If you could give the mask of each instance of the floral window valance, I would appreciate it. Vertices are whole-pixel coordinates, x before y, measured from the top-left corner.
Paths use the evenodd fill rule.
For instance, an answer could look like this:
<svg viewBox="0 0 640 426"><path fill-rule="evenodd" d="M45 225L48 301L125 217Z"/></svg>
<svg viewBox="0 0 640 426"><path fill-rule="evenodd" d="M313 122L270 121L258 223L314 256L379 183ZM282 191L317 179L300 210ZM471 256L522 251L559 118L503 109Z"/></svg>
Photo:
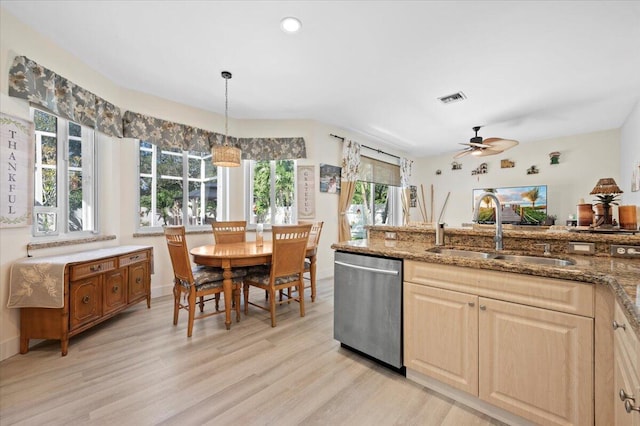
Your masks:
<svg viewBox="0 0 640 426"><path fill-rule="evenodd" d="M122 114L120 108L112 104L24 56L16 56L9 72L9 95L27 100L44 108L57 115L86 126L92 127L108 136L134 138L147 141L164 149L178 148L189 151L209 152L212 146L223 144L226 137L222 134L129 111ZM237 138L229 136L228 143L241 148L243 152L242 158L253 160L270 160L307 158L304 138Z"/></svg>
<svg viewBox="0 0 640 426"><path fill-rule="evenodd" d="M278 160L306 158L306 147L304 138L298 137L293 138L239 138L239 146L242 151L242 158L246 159L259 161Z"/></svg>
<svg viewBox="0 0 640 426"><path fill-rule="evenodd" d="M188 151L205 152L209 151L211 145L216 144L219 139L221 144L224 136L212 132L182 124L176 123L130 111L126 111L123 118L124 128L124 137L140 139L156 145L162 149L171 149L175 148Z"/></svg>
<svg viewBox="0 0 640 426"><path fill-rule="evenodd" d="M91 127L110 136L123 137L122 122L122 116L119 108L103 99L50 70L23 56L16 56L9 72L9 95L27 100L44 108L57 115L83 125Z"/></svg>

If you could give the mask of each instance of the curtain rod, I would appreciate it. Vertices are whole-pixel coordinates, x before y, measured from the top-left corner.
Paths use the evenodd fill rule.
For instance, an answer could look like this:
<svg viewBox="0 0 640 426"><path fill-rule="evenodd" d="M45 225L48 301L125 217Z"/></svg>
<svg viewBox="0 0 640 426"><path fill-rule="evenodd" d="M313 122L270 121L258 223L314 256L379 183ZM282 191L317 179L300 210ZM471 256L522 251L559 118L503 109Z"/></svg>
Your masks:
<svg viewBox="0 0 640 426"><path fill-rule="evenodd" d="M361 145L361 147L374 151L380 154L382 154L398 159L402 158L400 157L386 152L379 149L373 148L366 145ZM335 138L340 139L344 142L345 138L334 134L329 135Z"/></svg>

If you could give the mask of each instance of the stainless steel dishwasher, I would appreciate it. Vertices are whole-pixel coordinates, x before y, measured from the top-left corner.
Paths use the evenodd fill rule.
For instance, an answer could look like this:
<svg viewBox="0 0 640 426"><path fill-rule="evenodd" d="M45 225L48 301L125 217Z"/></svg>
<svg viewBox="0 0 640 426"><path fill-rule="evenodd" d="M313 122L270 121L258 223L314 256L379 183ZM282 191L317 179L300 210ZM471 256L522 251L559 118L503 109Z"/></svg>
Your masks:
<svg viewBox="0 0 640 426"><path fill-rule="evenodd" d="M402 260L342 252L338 251L335 255L334 268L334 338L341 342L342 346L355 350L384 363L402 373L404 372L402 354Z"/></svg>

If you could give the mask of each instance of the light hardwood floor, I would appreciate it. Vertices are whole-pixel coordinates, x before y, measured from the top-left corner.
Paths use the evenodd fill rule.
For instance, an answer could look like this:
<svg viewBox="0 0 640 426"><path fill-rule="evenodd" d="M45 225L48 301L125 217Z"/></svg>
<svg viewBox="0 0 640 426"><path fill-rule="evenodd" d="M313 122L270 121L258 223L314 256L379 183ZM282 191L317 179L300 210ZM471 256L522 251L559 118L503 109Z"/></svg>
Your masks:
<svg viewBox="0 0 640 426"><path fill-rule="evenodd" d="M153 299L150 311L141 303L105 323L71 339L67 357L61 357L59 342L47 341L33 348L25 355L16 355L0 363L0 421L1 425L192 425L374 425L498 425L502 423L452 401L341 347L333 338L333 280L319 280L317 302L306 304L306 316L300 319L297 304L278 306L277 328L270 327L269 313L254 308L228 331L224 327L224 315L218 315L195 322L192 339L186 336L186 312L181 312L178 326L172 326L172 298L168 297ZM264 293L253 290L252 299L264 298Z"/></svg>

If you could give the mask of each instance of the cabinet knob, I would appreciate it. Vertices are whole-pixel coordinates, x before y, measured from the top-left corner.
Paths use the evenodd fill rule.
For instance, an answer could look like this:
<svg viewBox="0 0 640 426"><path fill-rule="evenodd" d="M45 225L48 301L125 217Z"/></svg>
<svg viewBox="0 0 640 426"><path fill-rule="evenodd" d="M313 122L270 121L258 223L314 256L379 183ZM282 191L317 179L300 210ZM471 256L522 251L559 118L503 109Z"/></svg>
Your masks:
<svg viewBox="0 0 640 426"><path fill-rule="evenodd" d="M89 295L85 295L82 299L82 303L87 304L88 304L90 300L90 296Z"/></svg>
<svg viewBox="0 0 640 426"><path fill-rule="evenodd" d="M91 266L90 269L91 272L96 272L101 270L102 269L102 265L93 265L95 266Z"/></svg>
<svg viewBox="0 0 640 426"><path fill-rule="evenodd" d="M112 293L117 293L119 290L119 286L113 286L112 291L114 292Z"/></svg>
<svg viewBox="0 0 640 426"><path fill-rule="evenodd" d="M486 306L485 305L481 305L479 306L480 310L484 310L482 311L486 310Z"/></svg>
<svg viewBox="0 0 640 426"><path fill-rule="evenodd" d="M137 277L139 278L136 278L135 282L138 284L141 283L141 279L142 281L141 277Z"/></svg>
<svg viewBox="0 0 640 426"><path fill-rule="evenodd" d="M468 302L468 306L473 307L475 306L475 303L473 302Z"/></svg>
<svg viewBox="0 0 640 426"><path fill-rule="evenodd" d="M621 328L626 331L626 324L622 323L619 323L615 320L613 320L612 323L612 328L615 330L619 328Z"/></svg>
<svg viewBox="0 0 640 426"><path fill-rule="evenodd" d="M625 409L627 413L632 413L630 412L635 411L640 412L640 407L635 407L630 400L626 399L624 403Z"/></svg>
<svg viewBox="0 0 640 426"><path fill-rule="evenodd" d="M619 397L621 401L630 400L635 402L635 398L634 398L633 394L627 394L623 388L622 387L619 391Z"/></svg>

